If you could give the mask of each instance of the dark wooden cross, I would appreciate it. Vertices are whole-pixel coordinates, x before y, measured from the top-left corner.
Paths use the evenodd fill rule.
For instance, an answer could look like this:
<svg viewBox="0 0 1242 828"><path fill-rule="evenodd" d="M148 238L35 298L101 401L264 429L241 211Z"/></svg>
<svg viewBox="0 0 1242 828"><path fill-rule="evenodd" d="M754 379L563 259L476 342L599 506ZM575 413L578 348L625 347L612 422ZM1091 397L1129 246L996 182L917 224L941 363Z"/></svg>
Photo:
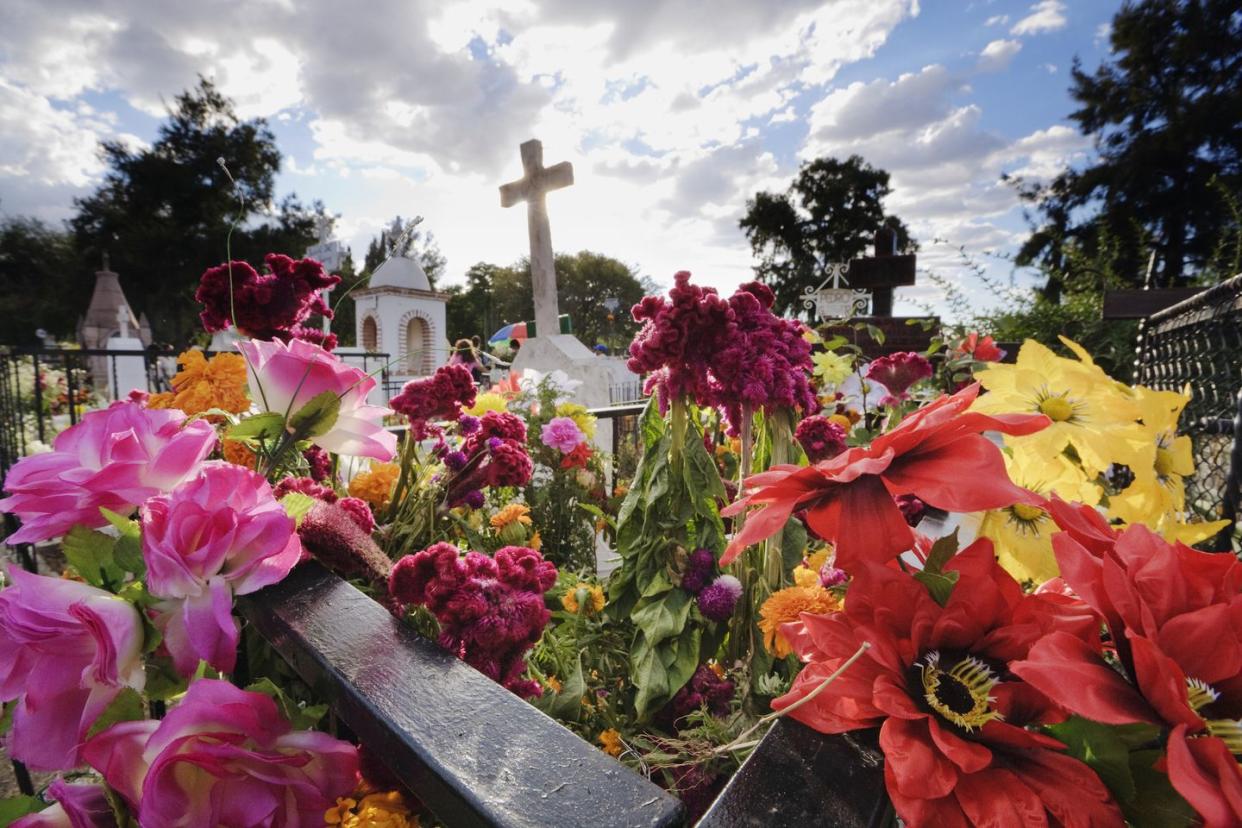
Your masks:
<svg viewBox="0 0 1242 828"><path fill-rule="evenodd" d="M897 255L897 232L891 228L883 227L875 233L874 256L855 259L850 262L846 276L850 288L872 292L872 316L892 316L893 300L893 288L900 286L913 286L916 279L916 256L912 254Z"/></svg>
<svg viewBox="0 0 1242 828"><path fill-rule="evenodd" d="M501 206L506 208L523 201L527 202L531 276L535 311L536 335L549 336L559 333L559 314L553 254L545 197L547 192L572 185L574 181L572 163L563 162L544 168L541 141L532 139L519 145L525 175L522 179L500 186Z"/></svg>

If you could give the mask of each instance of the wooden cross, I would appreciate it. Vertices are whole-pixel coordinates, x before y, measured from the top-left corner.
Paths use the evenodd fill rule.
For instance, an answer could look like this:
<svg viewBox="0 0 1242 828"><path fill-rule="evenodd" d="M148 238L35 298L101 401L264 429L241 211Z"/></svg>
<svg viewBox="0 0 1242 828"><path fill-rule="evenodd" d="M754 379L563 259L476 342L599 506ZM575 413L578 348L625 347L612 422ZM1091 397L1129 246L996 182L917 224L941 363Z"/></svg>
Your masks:
<svg viewBox="0 0 1242 828"><path fill-rule="evenodd" d="M542 143L533 139L519 145L525 175L522 179L500 186L501 207L508 208L524 200L528 206L528 226L530 246L530 263L535 312L536 335L550 336L559 333L559 314L553 253L545 197L547 192L573 185L573 170L571 162L562 162L547 168L543 167Z"/></svg>
<svg viewBox="0 0 1242 828"><path fill-rule="evenodd" d="M910 286L915 284L916 272L916 256L912 254L900 255L896 254L897 234L892 228L884 227L875 233L875 256L855 259L850 262L847 274L850 289L872 291L872 316L892 316L893 289L898 286Z"/></svg>

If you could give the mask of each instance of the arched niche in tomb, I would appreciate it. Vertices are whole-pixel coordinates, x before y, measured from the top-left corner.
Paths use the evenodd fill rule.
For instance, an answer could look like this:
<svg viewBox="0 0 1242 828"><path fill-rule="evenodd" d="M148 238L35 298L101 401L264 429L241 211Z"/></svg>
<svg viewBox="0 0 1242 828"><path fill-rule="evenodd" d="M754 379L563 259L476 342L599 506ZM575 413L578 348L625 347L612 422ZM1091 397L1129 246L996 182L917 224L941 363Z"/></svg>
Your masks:
<svg viewBox="0 0 1242 828"><path fill-rule="evenodd" d="M379 347L379 341L378 324L374 316L367 315L362 319L360 334L358 340L365 351L372 352L377 351Z"/></svg>
<svg viewBox="0 0 1242 828"><path fill-rule="evenodd" d="M404 321L405 336L402 345L402 350L404 370L411 375L425 375L434 371L434 345L429 320L419 311L411 311Z"/></svg>
<svg viewBox="0 0 1242 828"><path fill-rule="evenodd" d="M406 379L427 375L446 362L449 354L446 319L447 296L434 290L420 264L412 258L394 256L377 268L365 289L355 290L351 294L356 310L356 340L361 349L387 354L390 365L390 380L395 384Z"/></svg>

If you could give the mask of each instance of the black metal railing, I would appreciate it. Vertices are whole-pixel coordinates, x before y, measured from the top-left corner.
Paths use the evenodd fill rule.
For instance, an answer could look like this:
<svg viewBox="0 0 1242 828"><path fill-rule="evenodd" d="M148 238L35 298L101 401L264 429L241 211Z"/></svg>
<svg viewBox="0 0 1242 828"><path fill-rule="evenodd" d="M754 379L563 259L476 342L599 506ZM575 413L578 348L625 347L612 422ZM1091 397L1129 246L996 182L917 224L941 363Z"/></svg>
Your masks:
<svg viewBox="0 0 1242 828"><path fill-rule="evenodd" d="M1192 437L1196 472L1186 483L1187 506L1206 520L1227 519L1232 523L1215 538L1210 548L1223 551L1238 543L1239 480L1242 473L1242 274L1157 313L1140 324L1135 376L1139 384L1158 389L1180 391L1187 387L1193 396L1181 419L1182 431Z"/></svg>

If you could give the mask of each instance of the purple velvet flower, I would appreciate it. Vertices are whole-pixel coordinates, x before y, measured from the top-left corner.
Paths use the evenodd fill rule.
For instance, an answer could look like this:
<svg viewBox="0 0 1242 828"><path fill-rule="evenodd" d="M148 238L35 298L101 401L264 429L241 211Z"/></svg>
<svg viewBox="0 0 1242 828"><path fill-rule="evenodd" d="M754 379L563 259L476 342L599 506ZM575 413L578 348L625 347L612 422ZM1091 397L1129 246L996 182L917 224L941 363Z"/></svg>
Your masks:
<svg viewBox="0 0 1242 828"><path fill-rule="evenodd" d="M468 507L474 509L479 509L483 507L485 503L485 497L481 490L475 489L466 493L461 502Z"/></svg>
<svg viewBox="0 0 1242 828"><path fill-rule="evenodd" d="M739 580L731 575L722 575L702 590L698 596L698 606L703 616L710 620L720 622L726 621L732 616L738 600L742 596L743 589Z"/></svg>
<svg viewBox="0 0 1242 828"><path fill-rule="evenodd" d="M819 577L821 585L825 588L829 588L840 585L846 582L849 576L845 571L834 566L833 563L827 562L820 568Z"/></svg>
<svg viewBox="0 0 1242 828"><path fill-rule="evenodd" d="M715 555L710 550L701 548L696 550L690 555L686 569L682 575L681 586L688 592L696 595L702 591L712 577L715 566Z"/></svg>
<svg viewBox="0 0 1242 828"><path fill-rule="evenodd" d="M468 459L465 453L461 451L454 451L447 453L444 457L444 463L447 468L453 471L459 471L467 464Z"/></svg>
<svg viewBox="0 0 1242 828"><path fill-rule="evenodd" d="M460 433L464 436L468 436L478 431L480 427L480 421L477 417L467 414L463 414L458 421L458 428Z"/></svg>

